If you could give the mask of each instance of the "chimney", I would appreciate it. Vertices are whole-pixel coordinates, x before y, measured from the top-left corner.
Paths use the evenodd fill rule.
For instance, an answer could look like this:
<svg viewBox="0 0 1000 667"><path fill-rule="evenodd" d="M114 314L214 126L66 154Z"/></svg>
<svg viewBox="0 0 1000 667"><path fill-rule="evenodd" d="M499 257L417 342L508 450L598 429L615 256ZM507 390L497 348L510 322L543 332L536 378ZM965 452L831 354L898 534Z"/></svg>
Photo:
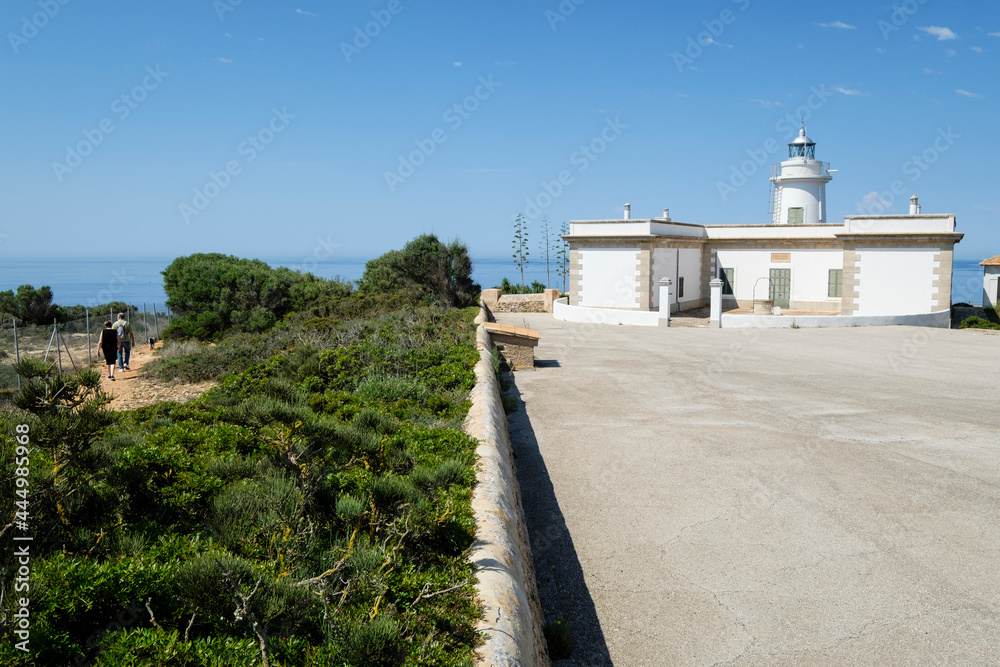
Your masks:
<svg viewBox="0 0 1000 667"><path fill-rule="evenodd" d="M910 199L910 206L909 215L919 215L921 211L921 207L918 201L918 197L914 194Z"/></svg>
<svg viewBox="0 0 1000 667"><path fill-rule="evenodd" d="M670 215L669 208L664 208L663 217L664 221L669 221L671 220Z"/></svg>
<svg viewBox="0 0 1000 667"><path fill-rule="evenodd" d="M628 203L626 203L624 209L624 220L627 220L626 221L630 220L630 213L631 205Z"/></svg>

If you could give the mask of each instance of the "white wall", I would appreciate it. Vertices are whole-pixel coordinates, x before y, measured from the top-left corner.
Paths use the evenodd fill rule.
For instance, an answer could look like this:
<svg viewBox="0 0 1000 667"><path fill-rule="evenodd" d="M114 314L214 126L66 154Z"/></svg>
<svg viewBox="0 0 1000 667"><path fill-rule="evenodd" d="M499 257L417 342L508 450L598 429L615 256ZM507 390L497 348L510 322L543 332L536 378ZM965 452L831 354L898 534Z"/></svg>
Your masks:
<svg viewBox="0 0 1000 667"><path fill-rule="evenodd" d="M808 302L824 301L833 304L840 303L840 298L828 298L829 269L843 269L843 253L839 250L793 250L772 248L756 250L721 249L717 251L718 257L717 268L735 268L735 296L739 302L752 302L755 298L767 299L769 294L769 281L760 278L770 278L770 268L791 269L791 301ZM774 263L770 261L772 252L787 253L791 254L791 262ZM724 296L724 303L732 304L732 300ZM753 290L756 284L756 296Z"/></svg>
<svg viewBox="0 0 1000 667"><path fill-rule="evenodd" d="M998 297L998 283L1000 283L1000 267L996 266L986 266L984 273L984 284L983 307L997 309L999 300Z"/></svg>
<svg viewBox="0 0 1000 667"><path fill-rule="evenodd" d="M862 316L919 314L933 312L934 306L933 270L936 266L934 259L936 251L932 249L916 249L894 248L864 249L860 247L857 251L859 258L859 280L857 308L855 315Z"/></svg>
<svg viewBox="0 0 1000 667"><path fill-rule="evenodd" d="M812 226L769 225L751 226L742 225L732 226L724 225L708 226L704 227L709 239L761 239L774 238L817 239L836 240L836 234L841 234L845 232L845 225L824 224Z"/></svg>
<svg viewBox="0 0 1000 667"><path fill-rule="evenodd" d="M956 219L954 215L888 216L849 216L845 218L845 232L850 233L916 233L920 232L933 233L947 233L954 232L956 228Z"/></svg>
<svg viewBox="0 0 1000 667"><path fill-rule="evenodd" d="M659 281L663 278L667 278L674 281L674 294L676 298L676 281L679 249L669 248L654 248L652 259L652 275L653 295L652 310L659 310L660 306L660 296Z"/></svg>
<svg viewBox="0 0 1000 667"><path fill-rule="evenodd" d="M801 250L792 252L792 278L791 301L810 302L822 301L839 304L842 300L838 297L830 298L828 294L829 280L829 270L843 268L843 252L839 250ZM776 263L773 268L781 268Z"/></svg>
<svg viewBox="0 0 1000 667"><path fill-rule="evenodd" d="M568 305L566 297L554 301L553 312L553 318L559 320L587 324L627 325L636 326L662 326L667 320L660 321L660 314L656 311L619 310Z"/></svg>
<svg viewBox="0 0 1000 667"><path fill-rule="evenodd" d="M916 315L867 316L760 316L723 313L721 317L721 328L792 328L793 326L801 328L835 328L881 326L910 326L944 328L950 328L950 310Z"/></svg>
<svg viewBox="0 0 1000 667"><path fill-rule="evenodd" d="M825 221L825 183L812 181L788 181L782 184L781 203L781 210L775 224L788 225L788 209L795 207L803 207L803 224L818 224Z"/></svg>
<svg viewBox="0 0 1000 667"><path fill-rule="evenodd" d="M642 220L583 220L570 222L570 235L591 236L630 236L665 235L692 238L704 238L706 234L704 226L650 219Z"/></svg>
<svg viewBox="0 0 1000 667"><path fill-rule="evenodd" d="M674 307L671 312L677 312L676 304L680 304L682 310L686 306L692 306L701 299L701 269L702 253L701 248L654 248L652 260L653 310L659 310L659 282L661 278L667 278L673 281ZM678 286L680 277L684 277L685 289L684 298L679 298Z"/></svg>
<svg viewBox="0 0 1000 667"><path fill-rule="evenodd" d="M682 307L689 303L700 301L701 297L702 257L702 248L682 248L680 252L680 262L679 273L685 280L685 296L679 300Z"/></svg>
<svg viewBox="0 0 1000 667"><path fill-rule="evenodd" d="M586 248L580 250L581 296L581 306L630 309L639 309L636 301L638 282L639 248Z"/></svg>

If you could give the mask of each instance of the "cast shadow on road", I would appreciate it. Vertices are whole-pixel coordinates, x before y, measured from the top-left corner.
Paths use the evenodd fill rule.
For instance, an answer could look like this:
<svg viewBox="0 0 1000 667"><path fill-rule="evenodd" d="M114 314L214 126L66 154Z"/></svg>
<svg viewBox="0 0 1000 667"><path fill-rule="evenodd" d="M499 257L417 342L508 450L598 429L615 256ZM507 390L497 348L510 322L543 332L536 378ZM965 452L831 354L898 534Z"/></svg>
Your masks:
<svg viewBox="0 0 1000 667"><path fill-rule="evenodd" d="M571 626L574 645L571 657L553 662L561 667L604 667L612 663L594 603L587 587L574 544L562 513L532 426L516 384L516 377L506 374L510 388L504 395L518 399L518 409L507 417L515 458L516 469L529 537L538 590L547 623L561 620Z"/></svg>

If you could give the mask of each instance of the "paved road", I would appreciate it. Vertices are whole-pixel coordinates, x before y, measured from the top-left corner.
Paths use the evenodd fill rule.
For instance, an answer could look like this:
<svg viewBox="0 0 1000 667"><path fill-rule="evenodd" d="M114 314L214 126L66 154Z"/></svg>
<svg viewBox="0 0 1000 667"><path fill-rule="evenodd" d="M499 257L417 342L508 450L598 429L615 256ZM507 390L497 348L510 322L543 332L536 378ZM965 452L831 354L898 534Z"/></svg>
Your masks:
<svg viewBox="0 0 1000 667"><path fill-rule="evenodd" d="M897 327L832 330L673 330L568 324L544 315L501 315L500 321L541 330L537 370L516 373L516 388L525 404L510 420L543 604L550 619L563 618L573 626L577 645L567 665L831 665L1000 664L1000 335Z"/></svg>

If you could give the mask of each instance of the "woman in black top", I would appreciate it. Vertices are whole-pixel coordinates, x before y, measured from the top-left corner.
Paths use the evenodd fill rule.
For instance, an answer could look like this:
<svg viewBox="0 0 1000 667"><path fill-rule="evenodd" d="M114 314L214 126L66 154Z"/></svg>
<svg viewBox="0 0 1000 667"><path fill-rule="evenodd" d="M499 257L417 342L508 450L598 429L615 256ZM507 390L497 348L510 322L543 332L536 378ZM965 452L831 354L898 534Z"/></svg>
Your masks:
<svg viewBox="0 0 1000 667"><path fill-rule="evenodd" d="M108 367L108 379L115 380L113 373L114 369L114 365L117 357L118 346L117 333L112 327L111 320L104 322L105 328L101 333L98 343L99 350L98 356L102 350Z"/></svg>

